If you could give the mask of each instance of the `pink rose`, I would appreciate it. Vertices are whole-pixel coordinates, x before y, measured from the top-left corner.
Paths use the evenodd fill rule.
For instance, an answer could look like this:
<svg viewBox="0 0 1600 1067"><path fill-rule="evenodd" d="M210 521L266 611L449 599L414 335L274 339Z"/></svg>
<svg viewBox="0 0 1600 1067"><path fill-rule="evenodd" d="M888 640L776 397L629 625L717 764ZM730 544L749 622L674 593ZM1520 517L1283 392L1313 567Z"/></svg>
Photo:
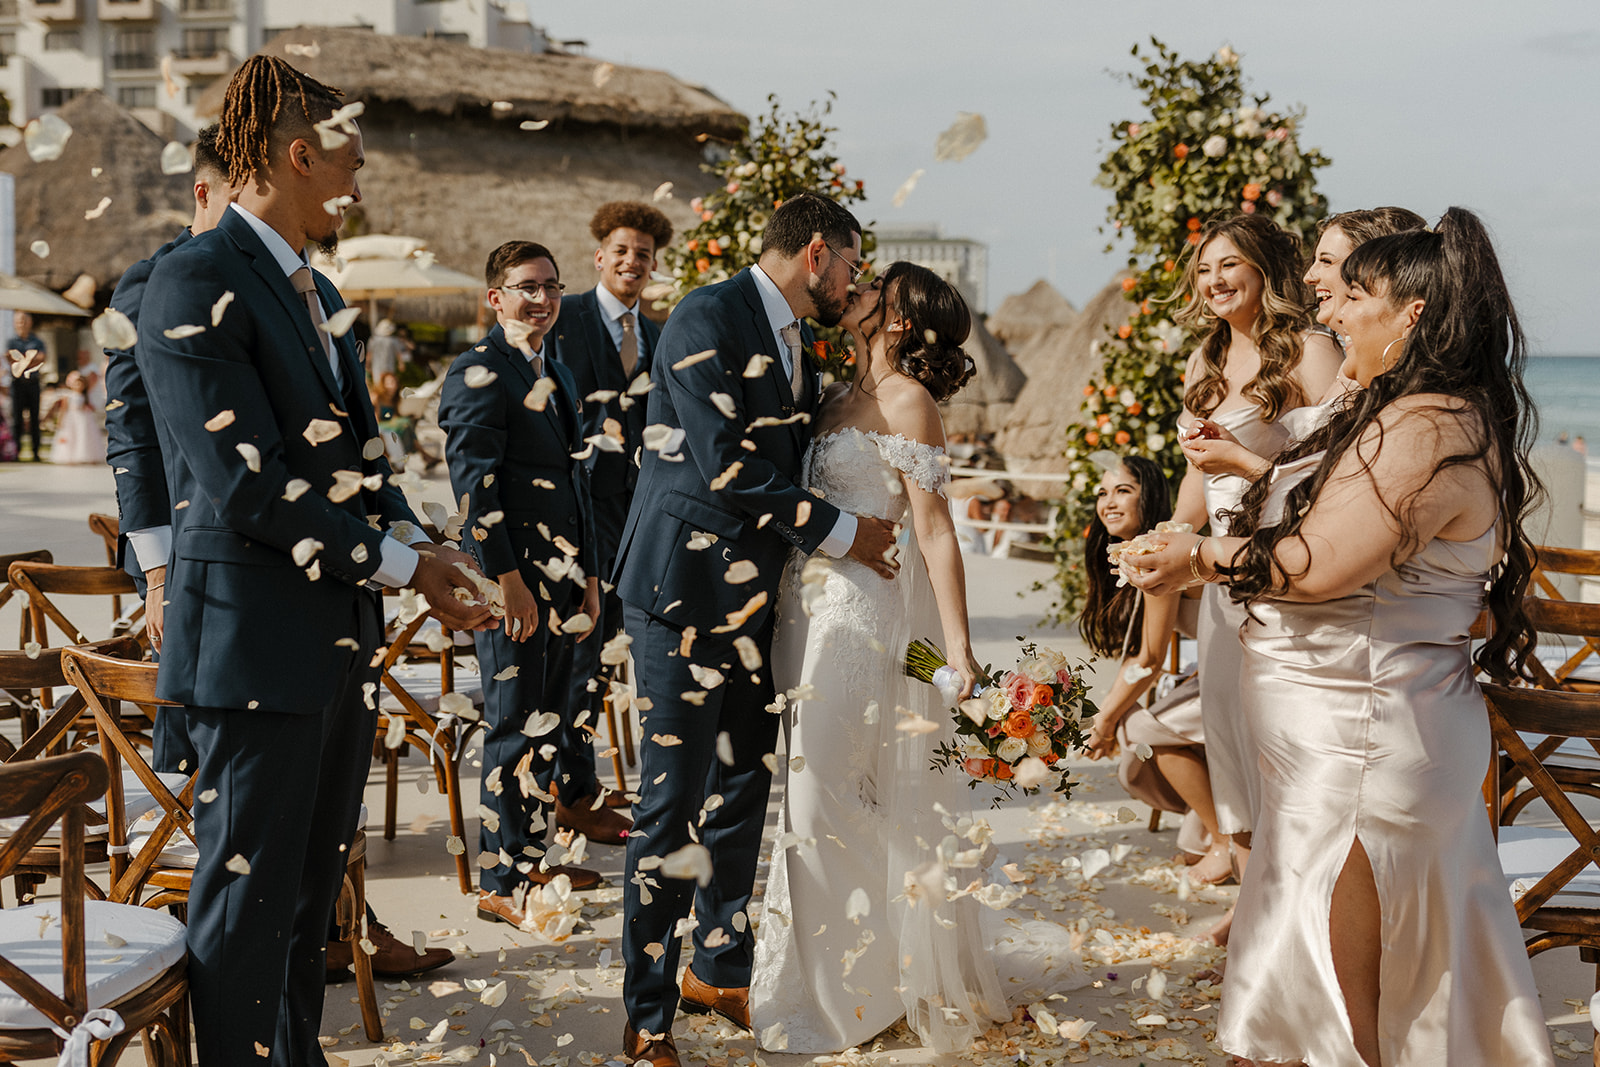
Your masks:
<svg viewBox="0 0 1600 1067"><path fill-rule="evenodd" d="M1070 689L1073 683L1071 673L1065 669L1061 669L1056 672L1056 678L1059 684L1065 688Z"/></svg>
<svg viewBox="0 0 1600 1067"><path fill-rule="evenodd" d="M985 765L987 761L981 758L968 758L963 761L963 770L971 776L975 778L983 778L987 776Z"/></svg>
<svg viewBox="0 0 1600 1067"><path fill-rule="evenodd" d="M1256 210L1256 205L1254 201L1247 200L1242 202L1241 207L1241 211L1246 214L1253 214Z"/></svg>
<svg viewBox="0 0 1600 1067"><path fill-rule="evenodd" d="M1007 675L1003 685L1009 701L1014 709L1025 710L1031 707L1034 682L1024 674L1020 672L1012 672Z"/></svg>

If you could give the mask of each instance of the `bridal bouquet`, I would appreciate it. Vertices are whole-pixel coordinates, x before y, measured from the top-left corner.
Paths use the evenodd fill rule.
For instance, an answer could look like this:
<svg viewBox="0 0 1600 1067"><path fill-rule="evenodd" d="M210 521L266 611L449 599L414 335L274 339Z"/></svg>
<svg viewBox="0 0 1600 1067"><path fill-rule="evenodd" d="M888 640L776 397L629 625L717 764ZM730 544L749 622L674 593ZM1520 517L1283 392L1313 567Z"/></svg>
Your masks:
<svg viewBox="0 0 1600 1067"><path fill-rule="evenodd" d="M954 707L955 743L941 742L932 761L935 768L958 766L973 779L968 786L976 787L978 781L992 781L1008 794L1018 786L1030 794L1054 779L1054 791L1070 795L1070 771L1056 764L1083 746L1084 726L1098 711L1089 699L1081 671L1071 670L1063 653L1028 641L1021 646L1022 657L1014 669L997 674L985 667L972 698L958 703L960 679L936 645L916 639L906 647L905 674L938 687L945 700Z"/></svg>

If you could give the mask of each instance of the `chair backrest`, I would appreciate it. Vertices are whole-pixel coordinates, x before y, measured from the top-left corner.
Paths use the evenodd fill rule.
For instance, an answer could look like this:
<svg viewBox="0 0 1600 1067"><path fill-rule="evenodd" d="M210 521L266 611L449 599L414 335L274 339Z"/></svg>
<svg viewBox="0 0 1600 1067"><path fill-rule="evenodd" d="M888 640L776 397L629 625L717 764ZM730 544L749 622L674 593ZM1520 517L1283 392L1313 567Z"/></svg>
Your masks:
<svg viewBox="0 0 1600 1067"><path fill-rule="evenodd" d="M154 708L177 706L156 697L157 664L122 660L82 647L61 650L63 674L83 698L94 718L101 742L102 756L111 776L107 792L107 813L112 882L108 897L118 903L136 903L145 879L176 833L181 832L192 842L193 773L176 795L151 767L140 749L126 734L119 710L123 702L138 704L153 713ZM121 769L125 762L163 812L155 831L131 860L127 857L128 821Z"/></svg>
<svg viewBox="0 0 1600 1067"><path fill-rule="evenodd" d="M89 513L88 522L90 530L101 537L107 554L108 565L117 566L117 554L120 526L118 517L101 513Z"/></svg>
<svg viewBox="0 0 1600 1067"><path fill-rule="evenodd" d="M25 652L0 652L0 693L18 702L27 701L31 706L33 720L49 707L37 694L50 692L54 687L70 685L63 672L62 650L46 648L31 656ZM52 711L47 719L26 729L22 744L4 758L6 762L34 759L60 746L86 706L81 694L74 693ZM138 640L125 635L83 647L101 656L124 660L138 660L143 653ZM30 717L24 715L24 723L30 723Z"/></svg>
<svg viewBox="0 0 1600 1067"><path fill-rule="evenodd" d="M1525 780L1538 799L1544 802L1572 838L1573 850L1516 900L1519 919L1525 921L1591 863L1600 871L1600 835L1574 804L1568 792L1583 792L1582 783L1564 785L1531 749L1523 734L1549 735L1600 742L1600 694L1549 690L1484 683L1482 689L1488 708L1490 722L1497 748L1506 758L1504 764L1496 760L1489 776L1500 779L1508 770ZM1491 802L1507 793L1498 786L1492 790ZM1501 820L1496 810L1491 821L1498 834Z"/></svg>
<svg viewBox="0 0 1600 1067"><path fill-rule="evenodd" d="M0 818L26 816L23 826L0 845L0 879L12 874L45 832L58 822L62 823L60 857L61 885L59 931L62 953L63 992L58 997L10 961L0 957L0 980L61 1029L72 1030L88 1010L88 999L84 936L84 805L107 790L108 772L103 762L89 752L72 754L0 767Z"/></svg>
<svg viewBox="0 0 1600 1067"><path fill-rule="evenodd" d="M1576 642L1563 643L1558 655L1565 660L1557 665L1547 649L1545 657L1536 659L1532 664L1539 685L1551 688L1571 688L1575 685L1596 685L1594 680L1573 677L1583 667L1595 668L1600 662L1600 636L1591 632L1565 631L1557 628L1563 621L1572 617L1555 610L1546 616L1550 626L1543 625L1536 618L1533 625L1542 632L1579 638ZM1536 564L1530 580L1530 600L1549 605L1579 603L1564 596L1555 579L1561 576L1580 578L1600 578L1600 551L1537 545L1535 549Z"/></svg>
<svg viewBox="0 0 1600 1067"><path fill-rule="evenodd" d="M7 576L9 566L15 562L53 563L53 554L48 550L41 549L0 555L0 608L10 601L17 591ZM21 647L29 640L27 635L29 620L25 610L21 618L21 625L17 647Z"/></svg>
<svg viewBox="0 0 1600 1067"><path fill-rule="evenodd" d="M108 566L69 566L33 562L19 561L11 564L6 572L11 584L30 597L25 628L27 635L42 646L51 645L46 621L54 624L65 637L65 644L84 644L91 640L78 625L69 620L52 598L64 596L117 596L136 593L136 587L131 576L119 568ZM107 636L114 635L118 624L114 622Z"/></svg>

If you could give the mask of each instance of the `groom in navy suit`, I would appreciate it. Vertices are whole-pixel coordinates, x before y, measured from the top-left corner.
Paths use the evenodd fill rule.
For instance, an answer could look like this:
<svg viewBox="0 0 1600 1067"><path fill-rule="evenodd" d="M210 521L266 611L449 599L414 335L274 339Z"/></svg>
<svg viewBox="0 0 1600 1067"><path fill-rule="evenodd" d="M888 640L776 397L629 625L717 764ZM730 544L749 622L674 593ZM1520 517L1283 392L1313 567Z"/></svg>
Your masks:
<svg viewBox="0 0 1600 1067"><path fill-rule="evenodd" d="M174 500L159 697L182 704L199 760L194 825L200 853L188 901L190 992L200 1062L212 1067L287 1067L326 1062L318 1041L324 994L324 946L356 821L376 726L374 653L383 635L378 584L417 589L451 628L474 629L489 622L457 551L427 544L401 492L387 482L381 440L352 342L318 327L343 307L336 289L304 263L307 243L332 244L341 223L341 205L358 201L363 149L358 129L316 129L338 109L342 95L271 56L247 59L228 86L216 144L240 196L215 229L190 239L155 265L141 306L138 351Z"/></svg>
<svg viewBox="0 0 1600 1067"><path fill-rule="evenodd" d="M648 699L641 756L641 795L627 847L624 940L625 1057L673 1067L680 1062L670 1030L679 1001L677 923L695 906L694 957L682 980L682 1006L691 1012L714 1011L747 1028L749 983L754 941L746 913L759 854L779 718L765 710L776 696L769 666L776 594L790 549L856 558L890 580L895 529L886 520L843 513L798 484L821 381L799 320L808 317L830 327L842 318L860 270L861 227L848 210L828 198L804 193L778 206L766 227L759 264L727 281L689 293L670 317L656 350L647 421L662 434L646 451L619 552L617 582L643 697Z"/></svg>
<svg viewBox="0 0 1600 1067"><path fill-rule="evenodd" d="M601 578L610 578L637 478L647 409L646 397L628 392L648 384L661 329L642 313L641 297L656 265L656 251L672 240L672 224L660 210L643 202L616 201L603 204L591 219L590 230L598 244L593 261L600 278L594 289L563 298L557 331L556 358L571 371L591 413L589 434L605 433L621 444L616 451L596 449L591 460L591 489ZM555 809L558 826L583 831L593 842L623 845L631 822L607 806L626 802L619 794L608 794L600 805L593 744L569 719L563 731L567 743L558 743L559 794ZM602 720L609 672L599 662L602 644L623 630L622 604L608 580L597 630L600 639L576 647L568 706L575 717L586 709L590 731Z"/></svg>

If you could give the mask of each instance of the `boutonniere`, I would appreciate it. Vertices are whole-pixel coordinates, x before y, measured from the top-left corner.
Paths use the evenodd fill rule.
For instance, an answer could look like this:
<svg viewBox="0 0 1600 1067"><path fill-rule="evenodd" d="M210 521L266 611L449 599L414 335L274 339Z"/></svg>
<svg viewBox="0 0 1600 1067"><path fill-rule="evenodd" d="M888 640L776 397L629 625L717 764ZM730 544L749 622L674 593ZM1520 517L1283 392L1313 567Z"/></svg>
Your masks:
<svg viewBox="0 0 1600 1067"><path fill-rule="evenodd" d="M825 381L848 381L853 377L855 358L853 350L835 341L817 340L812 343L812 353L821 365Z"/></svg>

